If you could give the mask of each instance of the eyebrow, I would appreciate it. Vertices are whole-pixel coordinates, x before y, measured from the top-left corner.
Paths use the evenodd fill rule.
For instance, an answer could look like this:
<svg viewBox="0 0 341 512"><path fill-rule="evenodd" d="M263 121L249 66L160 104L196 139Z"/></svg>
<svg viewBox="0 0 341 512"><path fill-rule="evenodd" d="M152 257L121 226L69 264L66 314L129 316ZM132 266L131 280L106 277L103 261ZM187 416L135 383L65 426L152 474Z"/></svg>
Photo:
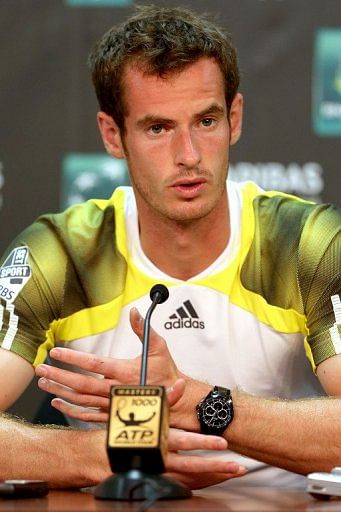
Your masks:
<svg viewBox="0 0 341 512"><path fill-rule="evenodd" d="M175 121L170 119L154 115L147 115L141 119L137 121L137 127L142 128L146 127L147 125L158 124L167 124L172 123Z"/></svg>
<svg viewBox="0 0 341 512"><path fill-rule="evenodd" d="M137 121L137 127L143 128L149 125L156 124L170 124L174 123L174 119L165 118L155 115L146 115L141 119ZM194 115L194 119L199 119L209 115L216 114L223 116L225 115L225 111L223 107L217 103L213 103L213 104L203 110L199 112Z"/></svg>
<svg viewBox="0 0 341 512"><path fill-rule="evenodd" d="M223 116L225 115L225 111L223 107L220 105L216 103L214 103L202 111L195 115L195 118L201 118L210 115L214 114L218 114Z"/></svg>

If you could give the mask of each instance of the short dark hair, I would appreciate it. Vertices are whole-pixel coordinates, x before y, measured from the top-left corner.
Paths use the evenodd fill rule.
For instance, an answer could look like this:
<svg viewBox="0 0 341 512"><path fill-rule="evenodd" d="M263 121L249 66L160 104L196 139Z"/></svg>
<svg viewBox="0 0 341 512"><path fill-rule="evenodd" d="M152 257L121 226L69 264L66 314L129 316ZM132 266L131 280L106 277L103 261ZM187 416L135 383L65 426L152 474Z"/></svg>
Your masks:
<svg viewBox="0 0 341 512"><path fill-rule="evenodd" d="M121 25L112 27L95 45L90 55L89 60L94 85L101 110L112 117L120 129L124 132L124 117L126 113L123 95L123 79L125 67L128 63L133 63L141 67L147 74L165 77L172 73L179 72L203 57L213 58L221 69L225 83L225 95L228 113L239 86L239 72L236 51L229 35L214 23L209 16L202 14L196 14L184 7L136 6L136 12Z"/></svg>

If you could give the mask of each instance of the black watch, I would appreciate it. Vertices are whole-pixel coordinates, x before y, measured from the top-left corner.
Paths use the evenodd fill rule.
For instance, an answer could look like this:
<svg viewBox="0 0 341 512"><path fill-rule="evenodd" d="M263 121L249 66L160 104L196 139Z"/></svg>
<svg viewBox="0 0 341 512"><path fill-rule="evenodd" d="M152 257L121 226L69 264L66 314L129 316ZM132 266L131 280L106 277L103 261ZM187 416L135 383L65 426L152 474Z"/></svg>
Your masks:
<svg viewBox="0 0 341 512"><path fill-rule="evenodd" d="M206 397L200 401L196 407L197 414L200 424L201 433L212 435L222 435L233 419L234 414L233 407L233 403L230 390L216 385L211 392Z"/></svg>

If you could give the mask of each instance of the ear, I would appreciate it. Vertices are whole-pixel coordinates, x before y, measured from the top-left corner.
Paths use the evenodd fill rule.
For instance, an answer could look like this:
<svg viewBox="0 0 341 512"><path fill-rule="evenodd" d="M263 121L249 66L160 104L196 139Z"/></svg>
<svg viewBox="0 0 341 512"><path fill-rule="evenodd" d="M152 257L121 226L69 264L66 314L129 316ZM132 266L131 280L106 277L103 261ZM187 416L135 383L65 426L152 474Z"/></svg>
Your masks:
<svg viewBox="0 0 341 512"><path fill-rule="evenodd" d="M108 153L114 157L121 159L125 158L124 147L123 147L120 129L112 118L112 117L102 111L97 113L97 121L104 145Z"/></svg>
<svg viewBox="0 0 341 512"><path fill-rule="evenodd" d="M243 96L239 93L237 93L232 102L229 116L230 126L230 144L232 145L236 143L239 139L241 134L242 125L243 105Z"/></svg>

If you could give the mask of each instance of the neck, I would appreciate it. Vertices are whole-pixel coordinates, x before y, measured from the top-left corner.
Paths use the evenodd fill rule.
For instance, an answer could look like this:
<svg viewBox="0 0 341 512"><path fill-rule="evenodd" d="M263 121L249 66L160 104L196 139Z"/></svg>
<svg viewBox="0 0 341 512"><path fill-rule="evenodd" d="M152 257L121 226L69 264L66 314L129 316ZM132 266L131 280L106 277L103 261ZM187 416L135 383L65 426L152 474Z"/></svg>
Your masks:
<svg viewBox="0 0 341 512"><path fill-rule="evenodd" d="M227 194L218 207L203 218L185 222L180 222L164 218L147 218L139 213L141 247L146 255L160 270L177 279L187 280L203 271L214 262L227 246L230 235L229 208L228 210Z"/></svg>

